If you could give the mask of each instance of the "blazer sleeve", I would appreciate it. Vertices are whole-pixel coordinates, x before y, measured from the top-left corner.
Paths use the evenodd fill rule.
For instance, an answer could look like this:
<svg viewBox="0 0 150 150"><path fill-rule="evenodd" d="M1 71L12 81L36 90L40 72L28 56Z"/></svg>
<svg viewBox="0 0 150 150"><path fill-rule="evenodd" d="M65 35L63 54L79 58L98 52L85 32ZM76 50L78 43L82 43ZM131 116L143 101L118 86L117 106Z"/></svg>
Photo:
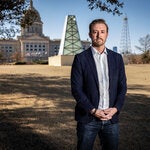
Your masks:
<svg viewBox="0 0 150 150"><path fill-rule="evenodd" d="M120 110L121 112L121 108L122 108L124 103L125 97L127 90L127 88L126 77L124 64L122 56L120 55L119 59L118 63L119 61L118 66L119 70L118 85L117 94L117 98L115 106L119 112Z"/></svg>
<svg viewBox="0 0 150 150"><path fill-rule="evenodd" d="M81 57L80 59L78 54L76 54L72 65L71 74L71 90L72 94L75 99L77 103L78 108L84 109L84 111L88 112L92 110L94 108L87 97L84 91L83 84L84 86L84 70L85 68L84 67L82 58Z"/></svg>

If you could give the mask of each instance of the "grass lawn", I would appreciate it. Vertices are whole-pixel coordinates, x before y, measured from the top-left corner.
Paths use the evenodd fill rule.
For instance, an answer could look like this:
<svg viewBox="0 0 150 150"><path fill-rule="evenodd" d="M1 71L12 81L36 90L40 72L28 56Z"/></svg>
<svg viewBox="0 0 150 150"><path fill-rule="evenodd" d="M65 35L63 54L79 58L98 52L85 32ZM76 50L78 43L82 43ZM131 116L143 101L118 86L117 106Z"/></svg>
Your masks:
<svg viewBox="0 0 150 150"><path fill-rule="evenodd" d="M70 92L70 73L71 67L52 67L45 65L1 65L0 68L0 150L76 150L76 123L74 120L74 110L75 102ZM150 116L149 118L150 110L150 65L127 65L126 70L128 86L126 101L120 116L120 141L119 150L150 150ZM98 150L99 142L95 142L94 150Z"/></svg>

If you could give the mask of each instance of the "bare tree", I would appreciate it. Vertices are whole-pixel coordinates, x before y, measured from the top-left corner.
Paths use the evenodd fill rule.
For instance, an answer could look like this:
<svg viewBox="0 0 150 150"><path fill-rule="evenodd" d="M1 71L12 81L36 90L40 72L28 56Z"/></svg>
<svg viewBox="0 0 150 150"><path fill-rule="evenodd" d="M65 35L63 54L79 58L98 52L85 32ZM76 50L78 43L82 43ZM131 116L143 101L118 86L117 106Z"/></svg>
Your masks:
<svg viewBox="0 0 150 150"><path fill-rule="evenodd" d="M17 32L19 32L19 30L21 19L25 13L26 10L29 5L29 0L1 0L0 3L0 38L9 38L14 37Z"/></svg>
<svg viewBox="0 0 150 150"><path fill-rule="evenodd" d="M134 46L140 51L145 52L150 51L150 34L147 34L147 35L139 39L139 42L141 46Z"/></svg>
<svg viewBox="0 0 150 150"><path fill-rule="evenodd" d="M124 3L122 2L119 1L121 0L87 0L88 3L89 1L89 5L88 5L91 10L96 9L100 9L100 11L104 11L110 13L114 14L112 15L118 14L116 15L120 15L122 14L120 10L120 8L123 8Z"/></svg>
<svg viewBox="0 0 150 150"><path fill-rule="evenodd" d="M143 52L142 57L142 62L145 63L150 63L150 34L147 34L146 36L139 39L139 42L141 46L139 47L140 46L135 46L138 50Z"/></svg>

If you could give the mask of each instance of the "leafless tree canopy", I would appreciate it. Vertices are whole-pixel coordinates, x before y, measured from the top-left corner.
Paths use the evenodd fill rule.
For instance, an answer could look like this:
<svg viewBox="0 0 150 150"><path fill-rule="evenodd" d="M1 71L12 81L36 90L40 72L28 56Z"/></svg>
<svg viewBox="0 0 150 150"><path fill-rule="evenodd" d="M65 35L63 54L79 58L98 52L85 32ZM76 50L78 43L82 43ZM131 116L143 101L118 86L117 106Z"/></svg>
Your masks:
<svg viewBox="0 0 150 150"><path fill-rule="evenodd" d="M107 13L112 13L114 15L121 15L122 13L120 10L120 8L123 8L124 3L122 2L119 1L121 0L88 0L86 1L90 4L88 5L91 10L96 9L100 9L102 11L109 12Z"/></svg>
<svg viewBox="0 0 150 150"><path fill-rule="evenodd" d="M1 28L0 33L0 38L10 38L15 36L16 32L19 32L19 28L18 30L17 26L20 25L21 19L25 12L25 11L29 5L29 0L1 0L0 3L0 24Z"/></svg>
<svg viewBox="0 0 150 150"><path fill-rule="evenodd" d="M145 36L140 38L139 40L140 46L135 46L137 49L143 52L145 52L150 51L150 34L148 34Z"/></svg>

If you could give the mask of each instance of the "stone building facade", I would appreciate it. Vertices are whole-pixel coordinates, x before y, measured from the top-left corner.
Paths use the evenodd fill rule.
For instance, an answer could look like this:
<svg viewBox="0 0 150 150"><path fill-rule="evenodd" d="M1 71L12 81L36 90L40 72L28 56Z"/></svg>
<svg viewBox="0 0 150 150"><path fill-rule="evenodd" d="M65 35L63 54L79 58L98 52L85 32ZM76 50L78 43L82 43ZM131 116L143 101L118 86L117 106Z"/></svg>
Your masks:
<svg viewBox="0 0 150 150"><path fill-rule="evenodd" d="M26 15L29 15L28 11L30 11L34 12L35 15L36 13L36 18L33 23L32 25L22 28L21 29L21 35L16 38L18 39L13 39L5 40L1 39L0 42L0 60L8 63L8 62L12 62L19 61L19 57L20 57L20 61L31 62L41 60L48 60L48 57L58 55L59 50L61 41L61 39L53 39L53 40L43 34L43 23L41 20L41 18L39 12L33 7L33 3L32 0L30 0L30 6L28 10L24 17L28 17ZM88 47L89 47L90 43L89 41L81 41L84 50L85 49Z"/></svg>

